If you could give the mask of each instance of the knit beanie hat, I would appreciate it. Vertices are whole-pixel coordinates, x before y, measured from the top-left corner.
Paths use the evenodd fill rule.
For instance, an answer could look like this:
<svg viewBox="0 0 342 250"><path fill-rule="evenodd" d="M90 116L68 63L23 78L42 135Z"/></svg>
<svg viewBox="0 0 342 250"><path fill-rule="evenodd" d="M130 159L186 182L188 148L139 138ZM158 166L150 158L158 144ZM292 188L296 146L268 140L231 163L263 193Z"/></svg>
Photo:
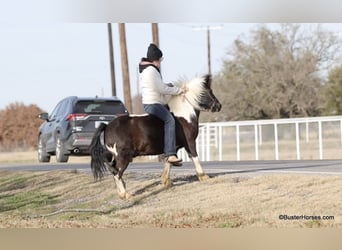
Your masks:
<svg viewBox="0 0 342 250"><path fill-rule="evenodd" d="M147 55L147 59L152 62L152 61L157 60L159 60L163 55L162 51L158 48L155 44L151 43L148 48Z"/></svg>

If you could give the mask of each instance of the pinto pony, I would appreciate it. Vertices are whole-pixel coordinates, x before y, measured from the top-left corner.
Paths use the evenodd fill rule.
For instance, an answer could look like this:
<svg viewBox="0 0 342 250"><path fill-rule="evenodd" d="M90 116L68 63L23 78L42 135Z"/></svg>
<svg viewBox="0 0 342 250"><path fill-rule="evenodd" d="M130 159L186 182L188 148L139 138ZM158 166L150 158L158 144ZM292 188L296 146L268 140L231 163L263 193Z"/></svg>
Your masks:
<svg viewBox="0 0 342 250"><path fill-rule="evenodd" d="M126 193L125 184L122 177L125 170L134 157L146 155L159 155L163 153L164 139L164 125L162 121L153 115L132 115L128 116L122 116L115 119L107 125L102 123L95 133L90 146L91 164L91 168L95 179L101 179L107 169L113 174L117 189L120 198L125 199L130 198L130 194ZM204 75L206 76L195 78L182 84L177 85L187 87L187 91L184 95L172 96L168 103L169 107L175 118L176 124L176 140L177 150L184 147L193 162L199 180L201 181L209 178L204 172L200 163L196 149L196 140L199 128L199 117L200 111L206 111L217 112L221 110L221 104L215 96L211 88L211 75ZM164 169L161 178L161 183L169 187L172 183L170 177L171 163L165 162ZM104 133L104 147L101 142L101 134Z"/></svg>

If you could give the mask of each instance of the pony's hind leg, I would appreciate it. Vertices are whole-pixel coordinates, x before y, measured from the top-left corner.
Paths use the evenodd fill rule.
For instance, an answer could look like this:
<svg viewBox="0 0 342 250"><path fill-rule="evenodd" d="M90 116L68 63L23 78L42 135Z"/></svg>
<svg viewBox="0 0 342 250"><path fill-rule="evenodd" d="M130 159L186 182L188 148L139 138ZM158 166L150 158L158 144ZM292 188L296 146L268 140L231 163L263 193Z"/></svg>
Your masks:
<svg viewBox="0 0 342 250"><path fill-rule="evenodd" d="M161 177L161 182L164 186L169 187L171 187L173 183L172 182L170 178L171 164L166 161L165 162L164 167Z"/></svg>
<svg viewBox="0 0 342 250"><path fill-rule="evenodd" d="M119 171L115 174L114 175L114 181L115 181L118 194L121 199L126 200L130 199L132 197L126 190L126 186L124 181L122 177L124 172L127 167L129 163L129 160L121 158L120 158L116 160L117 164L116 165L116 169Z"/></svg>
<svg viewBox="0 0 342 250"><path fill-rule="evenodd" d="M112 173L113 175L117 175L119 171L116 167L116 163L115 159L111 162L104 162L104 163L111 174Z"/></svg>
<svg viewBox="0 0 342 250"><path fill-rule="evenodd" d="M200 162L198 158L199 157L191 157L193 164L194 164L198 179L200 180L198 181L203 181L209 179L210 177L204 172Z"/></svg>
<svg viewBox="0 0 342 250"><path fill-rule="evenodd" d="M119 178L119 175L114 175L114 180L116 184L118 194L121 199L126 200L130 199L132 197L126 190L125 185L122 178Z"/></svg>
<svg viewBox="0 0 342 250"><path fill-rule="evenodd" d="M116 166L116 162L115 157L111 152L107 151L103 153L104 164L108 170L108 171L114 175L116 175L118 172L119 171Z"/></svg>

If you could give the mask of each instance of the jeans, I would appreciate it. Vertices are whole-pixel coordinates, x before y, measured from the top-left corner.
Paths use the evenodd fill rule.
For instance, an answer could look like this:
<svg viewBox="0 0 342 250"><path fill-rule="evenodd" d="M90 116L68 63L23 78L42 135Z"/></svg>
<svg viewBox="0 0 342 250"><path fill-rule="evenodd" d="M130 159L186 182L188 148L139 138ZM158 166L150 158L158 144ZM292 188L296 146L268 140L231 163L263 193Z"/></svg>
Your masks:
<svg viewBox="0 0 342 250"><path fill-rule="evenodd" d="M160 119L164 122L164 150L165 156L176 155L176 131L175 122L174 118L169 111L164 105L156 103L157 104L144 104L144 110L149 114L150 114L154 115Z"/></svg>

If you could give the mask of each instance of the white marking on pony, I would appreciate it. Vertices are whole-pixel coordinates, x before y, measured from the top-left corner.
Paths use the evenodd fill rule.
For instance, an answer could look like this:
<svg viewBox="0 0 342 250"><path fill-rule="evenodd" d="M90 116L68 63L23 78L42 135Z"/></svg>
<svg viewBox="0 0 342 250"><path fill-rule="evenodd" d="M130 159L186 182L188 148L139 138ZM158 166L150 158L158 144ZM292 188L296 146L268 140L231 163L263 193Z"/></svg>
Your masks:
<svg viewBox="0 0 342 250"><path fill-rule="evenodd" d="M197 175L203 175L204 173L203 169L201 165L198 157L193 157L192 160L195 167L195 168Z"/></svg>
<svg viewBox="0 0 342 250"><path fill-rule="evenodd" d="M108 150L116 157L118 156L118 151L117 150L116 143L112 146L114 147L108 146L110 145L105 145Z"/></svg>
<svg viewBox="0 0 342 250"><path fill-rule="evenodd" d="M204 181L210 178L209 176L205 174L198 158L199 157L193 157L192 160L195 167L195 169L197 173L198 178L200 181Z"/></svg>
<svg viewBox="0 0 342 250"><path fill-rule="evenodd" d="M164 165L164 167L161 177L161 181L164 186L170 187L172 184L170 177L171 165L171 164L166 161Z"/></svg>
<svg viewBox="0 0 342 250"><path fill-rule="evenodd" d="M194 109L190 103L182 96L175 96L171 98L168 104L170 108L170 112L171 112L177 117L182 117L188 121L190 124L192 116L193 117L196 116L195 110Z"/></svg>
<svg viewBox="0 0 342 250"><path fill-rule="evenodd" d="M129 198L129 194L127 193L123 183L122 179L119 179L118 175L114 175L114 179L116 184L118 194L121 199L127 199Z"/></svg>
<svg viewBox="0 0 342 250"><path fill-rule="evenodd" d="M204 77L197 77L185 83L181 83L175 84L179 87L183 86L187 88L187 92L183 95L172 96L168 103L170 110L174 115L178 117L182 117L190 123L192 117L196 116L195 109L200 109L199 104L200 99L201 95L204 90L203 88L204 86L203 81L204 83Z"/></svg>

